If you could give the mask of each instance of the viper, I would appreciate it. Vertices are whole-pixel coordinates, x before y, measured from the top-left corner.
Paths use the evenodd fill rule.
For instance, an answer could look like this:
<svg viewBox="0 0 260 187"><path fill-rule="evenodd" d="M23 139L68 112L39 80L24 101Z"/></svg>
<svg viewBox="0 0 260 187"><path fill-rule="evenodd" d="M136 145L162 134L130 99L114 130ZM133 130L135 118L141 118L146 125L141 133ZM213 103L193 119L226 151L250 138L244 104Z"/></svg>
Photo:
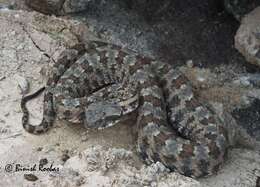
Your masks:
<svg viewBox="0 0 260 187"><path fill-rule="evenodd" d="M198 177L210 175L218 171L225 159L228 149L227 134L223 120L210 108L206 101L201 101L198 97L189 80L182 72L168 64L141 55L129 50L124 49L119 46L99 41L92 41L87 44L84 51L76 49L68 49L63 52L55 65L45 87L30 95L23 97L21 101L21 106L23 113L22 123L24 129L30 133L39 134L48 131L53 125L55 118L66 120L72 123L83 123L86 128L104 128L116 124L123 118L134 112L138 113L136 119L128 119L134 122L137 134L137 151L146 162L160 162L173 171L177 171L185 176ZM29 113L26 107L27 102L44 91L44 105L42 122L35 126L29 123Z"/></svg>

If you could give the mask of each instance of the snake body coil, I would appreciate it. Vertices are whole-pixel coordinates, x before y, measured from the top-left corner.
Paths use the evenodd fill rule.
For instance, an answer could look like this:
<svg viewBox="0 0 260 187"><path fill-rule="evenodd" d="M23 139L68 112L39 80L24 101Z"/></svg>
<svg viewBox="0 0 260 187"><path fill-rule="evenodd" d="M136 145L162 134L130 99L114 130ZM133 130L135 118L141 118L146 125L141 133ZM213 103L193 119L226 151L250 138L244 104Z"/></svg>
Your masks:
<svg viewBox="0 0 260 187"><path fill-rule="evenodd" d="M84 55L78 58L78 51L73 49L65 51L58 62L54 66L53 73L47 83L44 99L44 108L43 119L40 125L34 126L28 123L29 114L25 105L27 101L40 93L43 89L35 94L22 98L21 106L24 113L23 120L23 126L25 130L31 133L38 134L46 131L51 127L56 116L73 123L84 123L86 127L94 128L107 127L119 121L124 116L136 110L137 114L136 126L138 134L137 148L139 152L144 160L153 162L160 161L171 170L175 170L187 176L200 177L215 173L223 162L228 149L227 136L221 120L216 115L207 105L199 101L188 79L179 71L167 64L147 58L129 51L124 50L118 46L101 42L94 41L89 44Z"/></svg>

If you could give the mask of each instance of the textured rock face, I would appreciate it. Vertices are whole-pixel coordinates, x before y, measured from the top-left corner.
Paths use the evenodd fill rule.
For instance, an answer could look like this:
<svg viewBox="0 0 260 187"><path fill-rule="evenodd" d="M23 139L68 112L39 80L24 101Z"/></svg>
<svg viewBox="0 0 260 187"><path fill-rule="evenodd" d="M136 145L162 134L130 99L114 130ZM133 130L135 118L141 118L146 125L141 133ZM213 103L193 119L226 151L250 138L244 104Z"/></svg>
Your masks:
<svg viewBox="0 0 260 187"><path fill-rule="evenodd" d="M68 13L79 12L85 10L85 9L87 5L91 0L65 0L64 4L63 5L63 11L64 13Z"/></svg>
<svg viewBox="0 0 260 187"><path fill-rule="evenodd" d="M256 7L260 5L260 1L256 0L224 0L224 5L226 10L231 14L238 20L242 20L240 19L246 14L253 10Z"/></svg>
<svg viewBox="0 0 260 187"><path fill-rule="evenodd" d="M31 8L37 11L47 14L55 14L55 15L72 13L84 11L88 5L93 6L99 6L99 4L113 4L114 1L108 0L25 0L26 4ZM233 15L236 19L240 21L243 16L252 10L256 7L260 5L260 1L256 0L208 0L204 2L200 2L200 4L204 4L200 7L208 7L212 10L202 10L205 11L218 11L223 8L223 3L226 11ZM164 0L160 1L152 0L131 0L121 1L115 0L119 4L123 4L138 11L142 14L148 17L152 16L159 15L163 12L168 11L174 10L173 2L170 0ZM192 7L193 6L192 2L189 6ZM15 0L19 2L22 0ZM195 4L199 2L194 1ZM182 4L181 2L178 4Z"/></svg>
<svg viewBox="0 0 260 187"><path fill-rule="evenodd" d="M238 124L248 131L248 133L252 136L256 138L256 140L260 141L260 130L259 126L260 122L260 113L258 112L260 109L260 101L259 99L255 99L253 103L249 106L245 108L243 108L237 109L233 111L233 115L235 118Z"/></svg>
<svg viewBox="0 0 260 187"><path fill-rule="evenodd" d="M96 7L101 6L104 4L111 5L116 2L118 4L123 5L123 7L127 7L136 10L143 15L148 16L146 17L152 16L159 15L163 12L168 11L173 11L173 4L171 0L164 0L160 1L154 0L128 0L124 1L116 0L25 0L27 5L33 9L40 12L47 14L55 14L55 15L72 13L79 12L86 10L87 6ZM203 2L203 5L209 6L211 10L212 9L219 8L220 1L213 0L210 0ZM190 6L194 6L191 3ZM183 3L178 3L181 4Z"/></svg>
<svg viewBox="0 0 260 187"><path fill-rule="evenodd" d="M70 13L83 11L88 3L89 3L89 0L25 0L26 5L31 8L42 13L47 14L53 14L58 15Z"/></svg>
<svg viewBox="0 0 260 187"><path fill-rule="evenodd" d="M135 161L133 157L133 153L124 149L117 149L113 148L111 149L105 150L105 148L100 146L95 146L97 147L87 149L75 156L69 159L65 164L63 170L64 171L68 170L73 171L78 171L79 176L82 176L84 183L82 186L101 186L108 187L112 186L119 187L125 187L136 186L134 187L148 186L157 187L161 186L168 187L181 186L192 187L197 187L201 186L200 183L190 178L182 176L177 173L169 173L168 169L162 164L158 162L150 165L151 166L142 166L139 170L135 166ZM52 183L57 182L55 183L61 184L62 180L57 178L51 181ZM65 179L69 177L69 175L63 176ZM69 184L73 186L73 182ZM45 184L49 184L50 186L51 182Z"/></svg>
<svg viewBox="0 0 260 187"><path fill-rule="evenodd" d="M240 28L239 28L235 37L235 46L238 51L241 52L248 62L260 66L260 6L243 18L242 21Z"/></svg>
<svg viewBox="0 0 260 187"><path fill-rule="evenodd" d="M62 7L65 1L66 0L25 0L25 3L31 8L37 11L47 14L60 14Z"/></svg>

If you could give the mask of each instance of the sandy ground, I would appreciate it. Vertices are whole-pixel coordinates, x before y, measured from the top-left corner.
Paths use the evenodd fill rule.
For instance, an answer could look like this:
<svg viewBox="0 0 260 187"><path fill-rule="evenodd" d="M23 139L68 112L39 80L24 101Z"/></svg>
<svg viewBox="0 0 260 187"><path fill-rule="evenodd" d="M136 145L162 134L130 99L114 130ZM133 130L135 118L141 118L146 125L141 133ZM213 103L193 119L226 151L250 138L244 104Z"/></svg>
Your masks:
<svg viewBox="0 0 260 187"><path fill-rule="evenodd" d="M53 34L60 25L67 28L71 25L75 27L78 23L68 21L65 25L60 19L48 18L47 23L55 23L55 29L39 23L46 18L34 13L28 13L20 11L0 11L0 26L0 103L1 107L0 112L0 168L1 186L100 186L213 186L220 187L224 186L245 187L255 186L256 179L260 171L260 157L259 152L245 149L233 149L230 153L228 160L218 174L204 179L196 180L182 176L176 173L170 173L160 165L144 166L135 153L134 136L132 132L134 124L122 124L100 131L87 130L79 126L68 125L63 122L56 122L54 128L49 132L40 136L31 135L22 130L21 121L22 115L19 104L21 97L21 90L18 85L22 86L26 84L25 78L30 84L30 92L42 87L46 80L46 74L57 57L57 53L73 42L77 42L77 38L69 29L57 36ZM61 172L29 172L15 171L15 165L20 164L28 167L39 163L40 159L48 159L47 167L53 162L54 168L59 168ZM32 116L32 123L37 123L41 121L42 96L27 104ZM24 173L33 173L39 178L34 182L25 180ZM67 154L70 158L64 165L64 160ZM86 158L93 158L93 154L98 156L94 156L94 161L90 161ZM94 162L95 168L89 169ZM112 163L113 167L107 163ZM103 167L104 163L107 168Z"/></svg>

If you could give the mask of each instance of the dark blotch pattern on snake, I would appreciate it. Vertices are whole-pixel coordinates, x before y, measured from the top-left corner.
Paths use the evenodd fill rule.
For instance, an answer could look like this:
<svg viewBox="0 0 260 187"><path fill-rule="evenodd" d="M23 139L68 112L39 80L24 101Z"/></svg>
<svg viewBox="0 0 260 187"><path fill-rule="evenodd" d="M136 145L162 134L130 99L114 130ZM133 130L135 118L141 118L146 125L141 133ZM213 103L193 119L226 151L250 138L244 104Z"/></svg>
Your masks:
<svg viewBox="0 0 260 187"><path fill-rule="evenodd" d="M228 146L226 131L223 127L223 123L209 107L198 99L188 79L178 70L165 63L154 60L123 49L118 46L97 41L93 41L88 44L83 55L79 55L79 51L74 49L66 50L53 68L53 72L47 83L44 98L44 108L43 119L40 125L34 126L28 123L29 113L25 106L26 102L44 90L43 88L37 92L22 99L21 106L24 113L23 124L24 129L30 133L37 134L47 131L52 125L56 116L72 123L82 123L89 128L102 128L110 126L134 111L137 112L136 126L138 134L137 149L143 159L149 162L159 161L172 170L191 177L200 177L210 175L216 172L224 161Z"/></svg>

